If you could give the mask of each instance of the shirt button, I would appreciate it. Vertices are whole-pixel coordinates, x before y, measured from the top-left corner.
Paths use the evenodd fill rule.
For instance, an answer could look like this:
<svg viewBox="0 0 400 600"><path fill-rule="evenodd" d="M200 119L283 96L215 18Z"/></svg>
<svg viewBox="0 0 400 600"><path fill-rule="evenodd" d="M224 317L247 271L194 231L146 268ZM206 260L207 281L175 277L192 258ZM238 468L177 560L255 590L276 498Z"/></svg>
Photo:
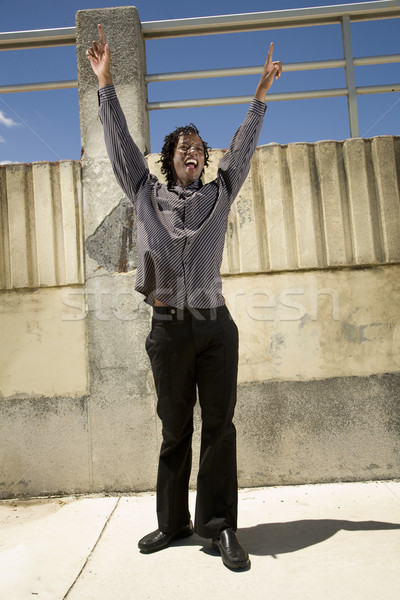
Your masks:
<svg viewBox="0 0 400 600"><path fill-rule="evenodd" d="M170 313L171 311L171 314L175 314L176 313L175 309L171 309Z"/></svg>

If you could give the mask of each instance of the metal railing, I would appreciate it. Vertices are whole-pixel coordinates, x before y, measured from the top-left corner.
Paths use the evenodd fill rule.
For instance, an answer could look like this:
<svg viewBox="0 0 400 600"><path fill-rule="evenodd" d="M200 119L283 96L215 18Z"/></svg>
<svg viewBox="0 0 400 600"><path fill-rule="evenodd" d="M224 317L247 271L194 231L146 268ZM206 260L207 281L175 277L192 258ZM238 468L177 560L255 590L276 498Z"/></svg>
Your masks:
<svg viewBox="0 0 400 600"><path fill-rule="evenodd" d="M350 24L354 22L395 18L400 18L400 0L380 0L375 2L365 2L343 5L305 8L241 14L146 22L142 22L142 32L145 40L251 31L339 24L341 28L344 58L309 62L290 63L284 65L283 70L287 72L333 68L345 68L346 88L312 90L269 94L268 101L347 96L351 138L359 135L357 108L357 95L383 93L400 91L400 82L377 85L356 87L354 67L362 65L373 65L400 62L400 54L353 58ZM11 50L41 48L74 45L76 33L74 26L69 28L0 33L0 50ZM247 67L147 74L146 83L201 78L259 74L262 70L262 65ZM251 96L231 96L224 97L152 102L147 103L147 110L153 110L246 103L251 100ZM0 86L0 93L73 88L78 86L77 80L67 80L24 84L17 84Z"/></svg>

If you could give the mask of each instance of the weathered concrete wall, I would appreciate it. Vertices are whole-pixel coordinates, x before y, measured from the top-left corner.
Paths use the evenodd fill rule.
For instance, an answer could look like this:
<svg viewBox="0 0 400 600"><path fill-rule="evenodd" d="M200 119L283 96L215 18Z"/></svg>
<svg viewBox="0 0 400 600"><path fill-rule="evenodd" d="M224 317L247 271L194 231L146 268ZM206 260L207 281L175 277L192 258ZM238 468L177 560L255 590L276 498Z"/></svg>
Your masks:
<svg viewBox="0 0 400 600"><path fill-rule="evenodd" d="M0 322L1 339L0 356L0 394L4 397L15 395L46 396L80 395L88 392L86 324L84 320L71 321L75 312L63 301L67 292L80 294L77 300L81 310L85 311L83 252L83 224L80 163L71 161L64 161L57 163L41 163L0 166L1 224L0 249L0 289L1 299Z"/></svg>
<svg viewBox="0 0 400 600"><path fill-rule="evenodd" d="M86 310L84 293L80 287L63 287L3 292L0 296L1 305L0 316L1 346L0 351L0 394L5 398L17 395L23 395L31 397L46 396L50 397L69 396L75 397L88 393L88 377L86 323L83 319L76 320L76 311L83 315Z"/></svg>
<svg viewBox="0 0 400 600"><path fill-rule="evenodd" d="M267 381L240 385L236 417L238 436L238 459L239 481L242 486L255 486L380 479L395 479L399 478L400 422L399 395L400 377L398 373L364 377L343 377L304 381Z"/></svg>
<svg viewBox="0 0 400 600"><path fill-rule="evenodd" d="M366 140L264 146L256 150L249 175L230 215L222 268L224 295L240 329L239 395L236 413L239 453L239 482L244 486L400 477L400 204L399 200L400 138L388 136ZM79 85L83 158L81 163L39 164L0 167L1 228L0 251L1 312L0 389L0 497L98 491L137 491L154 488L160 435L153 381L143 345L150 326L150 310L134 289L136 257L134 215L112 175L97 114L97 84L83 53L96 35L96 23L103 23L113 52L113 76L131 131L143 151L150 147L146 110L145 55L136 8L80 11L77 16ZM197 407L195 417L193 485L198 455L200 417ZM206 181L214 178L222 150L213 151ZM159 175L158 155L148 156L151 171Z"/></svg>
<svg viewBox="0 0 400 600"><path fill-rule="evenodd" d="M0 249L0 289L33 288L44 286L55 286L84 284L83 253L83 223L81 189L81 167L79 162L69 161L62 161L55 163L14 164L0 167L0 192L1 196L0 213L1 240Z"/></svg>
<svg viewBox="0 0 400 600"><path fill-rule="evenodd" d="M243 383L270 380L306 380L356 376L363 377L372 374L400 372L400 264L357 269L309 271L228 277L224 277L224 295L241 333L239 381Z"/></svg>
<svg viewBox="0 0 400 600"><path fill-rule="evenodd" d="M399 370L400 360L400 266L394 259L399 243L396 201L391 218L381 219L380 232L373 247L391 247L391 254L371 265L352 249L352 264L305 269L238 272L237 266L245 263L246 248L266 244L256 213L242 220L243 208L260 204L259 189L250 183L266 177L274 164L265 148L258 149L238 206L232 211L223 281L225 297L240 329L239 393L237 415L240 485L250 485L399 477L400 436ZM154 487L160 431L155 409L155 395L150 369L143 348L149 325L149 309L134 291L134 254L119 274L121 255L132 232L118 193L114 197L114 207L85 241L89 252L86 285L3 290L1 318L2 344L1 459L0 495L5 496L109 490L142 490ZM24 235L14 241L13 253L21 255L23 265L34 261L27 253ZM356 225L351 223L349 210L340 222L349 240L357 238ZM337 194L327 185L320 201L331 215L330 202L337 204ZM335 220L316 221L325 238L334 236ZM200 417L197 409L194 445L194 485L198 452ZM277 246L269 245L270 261L276 264L282 244L277 237ZM214 151L208 179L213 176L221 151ZM393 175L396 164L393 160L391 189L397 202L398 182ZM64 233L64 243L71 247L77 228ZM9 183L21 174L7 165ZM291 147L273 147L274 153L291 153ZM153 171L157 173L157 155L148 158ZM378 146L381 139L363 141L364 146ZM285 207L288 190L284 190L280 204ZM396 148L398 138L384 141ZM359 202L371 208L371 197ZM306 195L308 190L299 186L296 192ZM12 205L14 196L7 194L7 204ZM89 357L90 379L86 376ZM371 189L380 189L378 180Z"/></svg>

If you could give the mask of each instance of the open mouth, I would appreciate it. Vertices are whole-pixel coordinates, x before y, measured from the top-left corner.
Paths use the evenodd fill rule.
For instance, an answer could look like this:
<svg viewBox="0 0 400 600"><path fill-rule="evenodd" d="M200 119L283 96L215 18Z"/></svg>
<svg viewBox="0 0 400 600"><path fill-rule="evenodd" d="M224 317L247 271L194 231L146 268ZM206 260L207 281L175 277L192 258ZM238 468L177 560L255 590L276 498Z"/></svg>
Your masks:
<svg viewBox="0 0 400 600"><path fill-rule="evenodd" d="M196 160L197 159L191 158L186 161L185 162L185 166L192 170L196 169L198 165L198 161Z"/></svg>

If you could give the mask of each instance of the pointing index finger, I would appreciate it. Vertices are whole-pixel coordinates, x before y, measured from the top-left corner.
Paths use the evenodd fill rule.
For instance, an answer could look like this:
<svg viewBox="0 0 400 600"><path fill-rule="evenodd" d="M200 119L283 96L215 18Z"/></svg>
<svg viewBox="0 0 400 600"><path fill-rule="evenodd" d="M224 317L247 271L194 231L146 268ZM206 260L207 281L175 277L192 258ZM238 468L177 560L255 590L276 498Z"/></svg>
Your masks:
<svg viewBox="0 0 400 600"><path fill-rule="evenodd" d="M106 44L106 40L103 28L101 24L98 24L98 30L100 38L100 42L103 46L104 45Z"/></svg>
<svg viewBox="0 0 400 600"><path fill-rule="evenodd" d="M271 42L268 53L267 58L267 62L271 62L272 61L272 57L273 49L274 45L273 42Z"/></svg>

